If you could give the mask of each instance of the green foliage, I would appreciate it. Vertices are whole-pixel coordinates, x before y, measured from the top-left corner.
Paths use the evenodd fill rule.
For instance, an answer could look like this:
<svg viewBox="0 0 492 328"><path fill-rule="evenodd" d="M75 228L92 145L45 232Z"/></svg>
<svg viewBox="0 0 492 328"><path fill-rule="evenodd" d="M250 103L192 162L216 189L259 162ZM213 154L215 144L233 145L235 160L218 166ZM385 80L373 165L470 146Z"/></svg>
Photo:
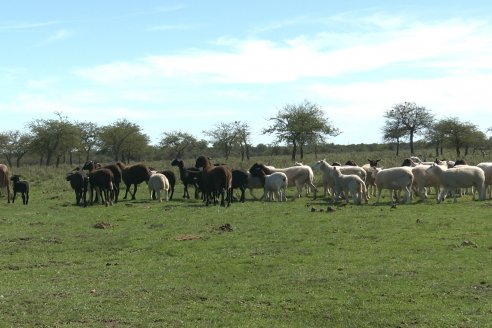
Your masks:
<svg viewBox="0 0 492 328"><path fill-rule="evenodd" d="M4 197L0 197L0 272L0 326L141 327L185 326L218 327L250 326L255 327L483 327L489 326L492 307L491 253L492 245L490 218L492 201L475 202L465 195L456 205L448 201L438 205L432 200L426 204L398 205L395 209L387 205L331 206L326 199L305 198L280 204L255 201L248 195L246 204L234 203L230 208L206 207L198 200L183 200L179 183L173 201L160 203L150 201L145 184L140 186L136 201L124 201L107 208L100 205L84 208L74 206L74 195L64 177L69 167L52 168L24 167L17 172L33 183L30 205L7 204ZM256 160L282 166L291 160L271 157ZM347 153L357 160L374 154Z"/></svg>

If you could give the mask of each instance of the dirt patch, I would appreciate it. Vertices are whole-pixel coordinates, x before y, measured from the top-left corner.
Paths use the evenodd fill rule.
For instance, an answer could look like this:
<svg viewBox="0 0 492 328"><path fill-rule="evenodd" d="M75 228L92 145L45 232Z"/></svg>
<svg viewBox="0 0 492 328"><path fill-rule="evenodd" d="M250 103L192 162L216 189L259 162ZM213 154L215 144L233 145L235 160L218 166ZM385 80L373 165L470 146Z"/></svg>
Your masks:
<svg viewBox="0 0 492 328"><path fill-rule="evenodd" d="M233 230L233 228L231 224L227 223L225 224L224 224L218 227L218 231L219 230L223 232L232 232Z"/></svg>
<svg viewBox="0 0 492 328"><path fill-rule="evenodd" d="M94 225L94 228L101 229L107 229L112 228L115 226L107 222L99 222Z"/></svg>
<svg viewBox="0 0 492 328"><path fill-rule="evenodd" d="M197 240L202 238L201 236L195 235L180 235L175 237L174 240L178 241L182 241Z"/></svg>

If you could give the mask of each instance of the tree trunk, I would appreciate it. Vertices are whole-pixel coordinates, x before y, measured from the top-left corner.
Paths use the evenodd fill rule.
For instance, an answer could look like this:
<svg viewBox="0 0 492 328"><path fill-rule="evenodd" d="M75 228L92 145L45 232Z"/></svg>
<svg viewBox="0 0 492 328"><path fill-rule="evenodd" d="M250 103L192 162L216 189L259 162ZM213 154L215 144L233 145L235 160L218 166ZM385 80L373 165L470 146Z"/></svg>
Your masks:
<svg viewBox="0 0 492 328"><path fill-rule="evenodd" d="M414 132L412 129L410 132L410 142L409 140L410 146L410 151L411 155L414 155Z"/></svg>
<svg viewBox="0 0 492 328"><path fill-rule="evenodd" d="M399 139L397 139L396 144L396 156L399 156L400 147L400 143Z"/></svg>
<svg viewBox="0 0 492 328"><path fill-rule="evenodd" d="M292 161L295 161L296 157L297 148L297 144L295 140L293 140L293 144L292 155L291 157Z"/></svg>

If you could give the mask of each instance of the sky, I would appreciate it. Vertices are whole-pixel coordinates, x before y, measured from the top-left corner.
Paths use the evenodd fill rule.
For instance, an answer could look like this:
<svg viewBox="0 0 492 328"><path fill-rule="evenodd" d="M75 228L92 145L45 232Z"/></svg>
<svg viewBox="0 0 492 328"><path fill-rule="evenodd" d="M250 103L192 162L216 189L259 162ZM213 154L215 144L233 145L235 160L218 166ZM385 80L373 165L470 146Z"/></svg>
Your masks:
<svg viewBox="0 0 492 328"><path fill-rule="evenodd" d="M326 141L339 144L382 143L383 114L397 104L408 101L427 108L438 119L453 117L475 124L484 132L492 125L492 1L401 1L251 0L245 1L189 0L93 1L18 0L1 2L0 10L0 132L15 130L27 131L26 124L37 119L57 119L55 112L59 112L73 122L90 121L102 126L124 119L139 125L153 144L158 144L164 132L183 131L202 140L204 130L213 130L218 123L240 121L250 124L252 144L274 142L274 135L262 135L262 130L272 124L271 118L287 105L300 104L307 100L321 106L331 124L343 133Z"/></svg>

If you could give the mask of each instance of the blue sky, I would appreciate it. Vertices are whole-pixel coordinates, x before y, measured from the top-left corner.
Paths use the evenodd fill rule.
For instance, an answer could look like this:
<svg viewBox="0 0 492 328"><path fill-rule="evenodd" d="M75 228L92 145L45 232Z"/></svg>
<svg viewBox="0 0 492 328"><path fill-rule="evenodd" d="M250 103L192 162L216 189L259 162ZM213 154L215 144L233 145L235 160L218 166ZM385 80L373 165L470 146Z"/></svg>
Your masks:
<svg viewBox="0 0 492 328"><path fill-rule="evenodd" d="M140 125L156 144L164 132L184 131L203 139L203 130L211 130L219 122L245 121L251 125L253 144L271 142L275 137L260 132L271 123L267 120L287 104L301 103L306 99L321 105L333 125L341 130L343 134L327 141L343 144L381 142L382 115L395 104L410 101L426 107L438 118L453 117L476 124L485 132L492 124L492 1L247 1L28 1L18 0L0 4L0 111L2 115L0 131L25 129L25 124L35 119L56 118L54 112L61 112L72 121L89 121L104 125L123 118Z"/></svg>

